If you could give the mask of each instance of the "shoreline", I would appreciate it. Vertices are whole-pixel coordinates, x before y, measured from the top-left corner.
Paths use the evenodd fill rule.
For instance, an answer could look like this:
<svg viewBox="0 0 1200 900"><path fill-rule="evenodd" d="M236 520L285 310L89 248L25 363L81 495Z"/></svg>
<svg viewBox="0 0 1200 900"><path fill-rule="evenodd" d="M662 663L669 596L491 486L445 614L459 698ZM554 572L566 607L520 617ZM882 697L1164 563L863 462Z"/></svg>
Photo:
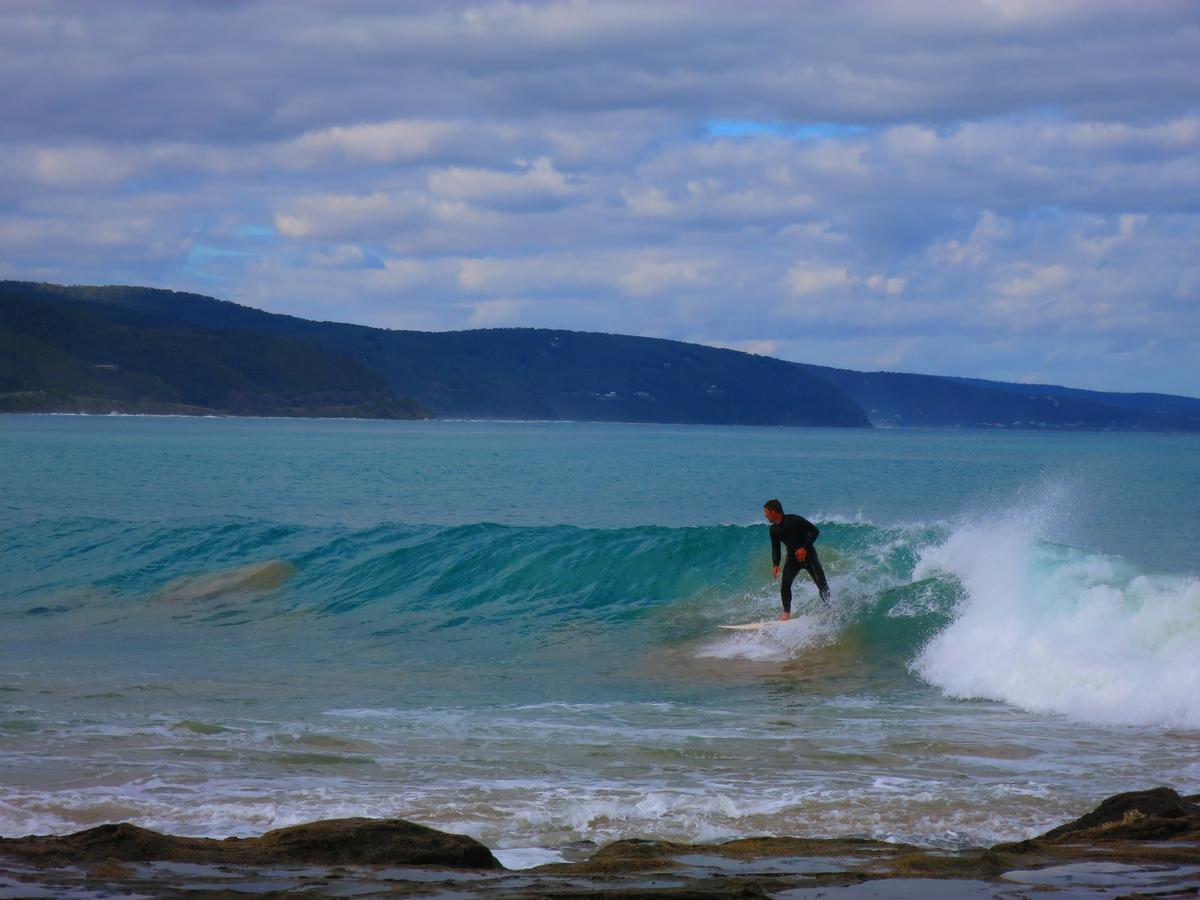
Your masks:
<svg viewBox="0 0 1200 900"><path fill-rule="evenodd" d="M174 897L221 891L223 895L356 896L611 897L686 896L791 897L914 897L1022 896L1024 892L1054 892L1058 897L1127 896L1185 897L1200 894L1200 794L1184 796L1167 787L1110 796L1087 814L1032 839L958 851L942 851L857 838L749 837L718 844L681 844L655 840L622 840L597 848L578 846L579 861L543 864L526 869L506 869L486 847L470 837L448 834L398 819L326 820L273 831L257 838L179 838L125 824L104 825L74 834L0 838L0 896L108 897L133 896Z"/></svg>
<svg viewBox="0 0 1200 900"><path fill-rule="evenodd" d="M1019 434L1107 434L1130 435L1178 435L1193 436L1200 433L1200 429L1165 428L1064 426L1042 423L1018 426L999 423L982 423L943 425L898 425L870 423L864 426L828 425L801 425L786 423L746 423L604 419L473 418L429 416L369 416L334 414L324 415L281 413L242 413L204 408L195 412L174 411L152 412L65 410L0 409L0 416L48 416L102 418L147 418L211 420L281 420L380 422L435 422L469 424L568 424L719 428L762 428L808 430L958 433Z"/></svg>

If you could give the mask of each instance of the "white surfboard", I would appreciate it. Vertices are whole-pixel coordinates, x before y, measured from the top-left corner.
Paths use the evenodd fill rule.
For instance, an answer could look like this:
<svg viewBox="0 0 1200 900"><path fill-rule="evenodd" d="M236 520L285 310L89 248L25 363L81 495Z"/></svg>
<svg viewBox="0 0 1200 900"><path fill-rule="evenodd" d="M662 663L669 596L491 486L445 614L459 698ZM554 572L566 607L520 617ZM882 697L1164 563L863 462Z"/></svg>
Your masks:
<svg viewBox="0 0 1200 900"><path fill-rule="evenodd" d="M736 624L730 625L726 624L719 625L720 628L731 630L748 631L759 630L773 623L769 622L754 622L756 623Z"/></svg>

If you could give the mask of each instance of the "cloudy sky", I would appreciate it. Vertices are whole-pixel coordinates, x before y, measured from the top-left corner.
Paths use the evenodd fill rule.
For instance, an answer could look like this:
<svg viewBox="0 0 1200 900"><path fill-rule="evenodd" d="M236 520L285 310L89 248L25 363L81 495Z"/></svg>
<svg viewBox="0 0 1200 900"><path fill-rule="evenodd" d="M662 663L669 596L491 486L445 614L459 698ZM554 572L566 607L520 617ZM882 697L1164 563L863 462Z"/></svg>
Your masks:
<svg viewBox="0 0 1200 900"><path fill-rule="evenodd" d="M1191 0L856 0L852 2L600 2L338 2L3 0L0 16L0 278L95 284L136 284L190 290L302 317L431 330L526 325L670 337L838 366L1200 394L1200 4Z"/></svg>

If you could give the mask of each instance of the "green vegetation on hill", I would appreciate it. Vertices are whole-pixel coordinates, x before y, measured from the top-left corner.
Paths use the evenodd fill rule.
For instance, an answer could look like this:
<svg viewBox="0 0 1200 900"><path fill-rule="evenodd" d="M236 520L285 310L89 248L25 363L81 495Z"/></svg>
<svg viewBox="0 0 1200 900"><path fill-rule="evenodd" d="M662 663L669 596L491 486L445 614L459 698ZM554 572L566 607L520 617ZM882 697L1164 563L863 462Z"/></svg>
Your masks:
<svg viewBox="0 0 1200 900"><path fill-rule="evenodd" d="M384 375L395 389L414 396L442 416L682 423L866 427L869 423L859 406L833 385L789 363L763 357L672 341L614 335L528 329L502 329L445 333L389 332L339 329L320 336L322 344L361 358Z"/></svg>
<svg viewBox="0 0 1200 900"><path fill-rule="evenodd" d="M1166 396L1150 394L1118 394L1062 388L888 372L865 373L818 366L805 366L809 371L837 385L862 406L876 426L892 427L947 427L1100 430L1200 431L1200 400L1182 397L1167 398L1171 404L1154 399Z"/></svg>
<svg viewBox="0 0 1200 900"><path fill-rule="evenodd" d="M99 398L130 404L152 403L246 414L417 416L428 410L440 417L836 426L961 427L1200 431L1200 400L1156 394L1121 394L889 372L866 373L797 363L674 341L618 335L521 328L432 333L380 329L273 314L200 295L136 287L76 287L0 281L0 409L27 409L68 398Z"/></svg>
<svg viewBox="0 0 1200 900"><path fill-rule="evenodd" d="M683 343L625 336L522 329L437 333L395 331L311 321L272 314L197 295L130 287L69 287L0 282L0 302L10 296L54 306L75 305L113 322L127 322L132 316L140 325L204 335L205 354L217 353L207 342L215 335L256 334L317 350L375 374L397 393L411 398L440 417L805 425L864 427L870 425L859 406L836 387L793 364L773 359Z"/></svg>
<svg viewBox="0 0 1200 900"><path fill-rule="evenodd" d="M405 418L424 417L429 414L413 401L398 397L378 374L358 363L302 341L250 332L212 331L176 325L130 308L104 307L64 295L36 295L7 289L0 292L0 411L166 412L255 415L306 415Z"/></svg>

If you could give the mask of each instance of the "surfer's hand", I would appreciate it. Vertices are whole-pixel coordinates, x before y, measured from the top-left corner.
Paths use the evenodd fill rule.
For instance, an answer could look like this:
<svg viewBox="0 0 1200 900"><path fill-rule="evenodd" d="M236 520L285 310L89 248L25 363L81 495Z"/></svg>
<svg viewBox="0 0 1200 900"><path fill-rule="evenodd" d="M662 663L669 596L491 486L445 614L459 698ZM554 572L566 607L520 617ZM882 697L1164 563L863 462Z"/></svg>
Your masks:
<svg viewBox="0 0 1200 900"><path fill-rule="evenodd" d="M778 565L774 565L772 572L772 577L776 579L779 575L780 568Z"/></svg>
<svg viewBox="0 0 1200 900"><path fill-rule="evenodd" d="M805 559L807 554L806 549L802 547L795 551L795 557L797 561L802 563Z"/></svg>

